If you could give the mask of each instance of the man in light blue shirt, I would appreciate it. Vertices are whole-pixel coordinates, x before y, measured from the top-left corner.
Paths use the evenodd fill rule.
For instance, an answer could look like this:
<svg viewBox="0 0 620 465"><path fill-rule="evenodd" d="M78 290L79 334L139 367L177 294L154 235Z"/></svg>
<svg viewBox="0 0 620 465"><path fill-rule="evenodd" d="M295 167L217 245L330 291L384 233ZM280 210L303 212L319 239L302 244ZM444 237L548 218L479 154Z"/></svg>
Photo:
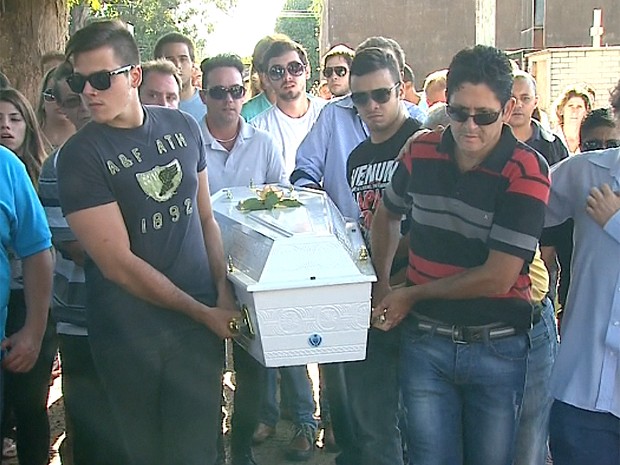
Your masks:
<svg viewBox="0 0 620 465"><path fill-rule="evenodd" d="M243 64L239 58L233 55L220 55L203 61L201 67L203 71L203 89L201 97L208 110L207 115L199 122L206 143L209 187L212 194L224 188L236 186L246 186L250 184L287 183L281 151L272 136L265 131L250 126L240 115L245 90L242 78Z"/></svg>
<svg viewBox="0 0 620 465"><path fill-rule="evenodd" d="M175 32L170 32L159 38L154 48L154 55L155 59L164 58L174 63L179 71L179 75L182 83L180 96L179 109L188 113L193 116L196 121L200 122L206 113L207 109L201 100L198 89L194 87L192 80L193 76L195 55L194 54L195 48L191 39L185 35Z"/></svg>
<svg viewBox="0 0 620 465"><path fill-rule="evenodd" d="M601 465L617 465L620 461L620 195L620 149L615 148L587 153L571 157L554 166L551 172L552 184L545 227L558 225L569 219L574 220L574 251L571 266L571 281L562 323L562 340L551 377L551 390L555 401L551 410L550 443L554 465L568 465L590 463ZM617 119L620 114L620 83L611 98Z"/></svg>
<svg viewBox="0 0 620 465"><path fill-rule="evenodd" d="M205 143L208 180L210 193L214 193L221 189L236 186L246 186L250 184L287 183L281 151L270 134L249 125L240 115L245 89L243 85L243 64L238 56L232 55L219 55L202 61L201 68L203 75L201 97L208 110L207 115L199 122ZM262 377L263 371L256 360L238 346L234 347L234 357L236 376L235 406L232 418L231 451L233 465L255 465L251 449L253 432L258 422L258 408L260 404L257 399L256 389L264 383Z"/></svg>
<svg viewBox="0 0 620 465"><path fill-rule="evenodd" d="M344 216L357 221L360 209L351 194L346 175L346 162L352 150L369 136L368 129L357 113L348 95L331 101L324 107L314 125L297 150L295 169L291 176L291 181L295 186L322 187L334 202ZM403 50L395 41L381 37L373 37L366 40L359 45L357 50L368 47L388 48L393 51L402 72L405 62ZM403 101L407 108L410 116L422 122L426 119L424 113L415 105Z"/></svg>

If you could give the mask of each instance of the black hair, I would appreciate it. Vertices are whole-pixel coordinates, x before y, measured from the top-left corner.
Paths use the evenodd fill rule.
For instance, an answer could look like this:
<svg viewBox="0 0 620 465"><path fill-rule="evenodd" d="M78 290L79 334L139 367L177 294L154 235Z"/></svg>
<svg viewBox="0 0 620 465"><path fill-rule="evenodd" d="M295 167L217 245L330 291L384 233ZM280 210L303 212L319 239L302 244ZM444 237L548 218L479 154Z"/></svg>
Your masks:
<svg viewBox="0 0 620 465"><path fill-rule="evenodd" d="M404 82L410 82L414 83L415 81L415 76L412 69L409 65L405 64L405 66L403 70L403 78Z"/></svg>
<svg viewBox="0 0 620 465"><path fill-rule="evenodd" d="M400 71L398 65L394 56L391 52L381 48L373 47L363 49L357 53L352 62L350 70L350 76L361 76L384 69L388 70L395 83L401 82Z"/></svg>
<svg viewBox="0 0 620 465"><path fill-rule="evenodd" d="M616 124L614 120L611 108L599 108L589 112L583 120L580 127L580 139L583 140L586 133L600 127L616 128Z"/></svg>
<svg viewBox="0 0 620 465"><path fill-rule="evenodd" d="M183 43L187 46L189 53L189 57L193 63L195 59L195 48L192 40L188 37L180 33L176 32L171 32L164 35L158 39L155 45L153 54L155 59L164 58L163 52L163 48L166 44L173 43Z"/></svg>
<svg viewBox="0 0 620 465"><path fill-rule="evenodd" d="M11 85L10 81L6 75L0 71L0 89L2 89L10 87Z"/></svg>
<svg viewBox="0 0 620 465"><path fill-rule="evenodd" d="M349 68L351 67L352 61L355 55L354 50L347 46L343 44L339 44L329 49L323 58L323 67L327 67L327 62L330 58L337 57L342 57L346 62Z"/></svg>
<svg viewBox="0 0 620 465"><path fill-rule="evenodd" d="M73 67L71 63L67 61L64 61L56 67L53 77L54 84L52 90L54 96L58 104L62 104L63 100L63 97L61 89L61 85L73 72Z"/></svg>
<svg viewBox="0 0 620 465"><path fill-rule="evenodd" d="M456 92L467 82L475 85L484 84L490 88L502 105L503 108L511 97L513 82L512 68L507 55L502 51L494 47L481 45L471 48L467 48L460 51L454 56L448 69L447 82L447 97L449 102L452 95Z"/></svg>
<svg viewBox="0 0 620 465"><path fill-rule="evenodd" d="M123 22L116 20L105 20L101 21L94 21L76 32L70 39L65 48L65 55L67 59L73 58L81 53L88 52L107 46L112 48L116 58L118 58L123 65L138 65L140 62L140 55L137 43L131 33Z"/></svg>
<svg viewBox="0 0 620 465"><path fill-rule="evenodd" d="M208 75L210 72L217 68L226 67L231 67L237 69L243 78L244 66L239 56L232 54L219 54L219 55L203 60L200 66L202 73L202 88L207 89Z"/></svg>
<svg viewBox="0 0 620 465"><path fill-rule="evenodd" d="M363 49L372 47L375 48L379 48L392 51L398 64L400 71L404 71L405 63L405 53L399 43L393 39L380 36L368 38L358 45L356 52L357 53Z"/></svg>
<svg viewBox="0 0 620 465"><path fill-rule="evenodd" d="M262 67L264 71L268 71L269 61L274 58L278 57L290 51L297 52L302 63L307 66L308 64L308 60L307 53L303 46L292 40L287 40L284 39L280 40L274 40L266 51L263 57Z"/></svg>

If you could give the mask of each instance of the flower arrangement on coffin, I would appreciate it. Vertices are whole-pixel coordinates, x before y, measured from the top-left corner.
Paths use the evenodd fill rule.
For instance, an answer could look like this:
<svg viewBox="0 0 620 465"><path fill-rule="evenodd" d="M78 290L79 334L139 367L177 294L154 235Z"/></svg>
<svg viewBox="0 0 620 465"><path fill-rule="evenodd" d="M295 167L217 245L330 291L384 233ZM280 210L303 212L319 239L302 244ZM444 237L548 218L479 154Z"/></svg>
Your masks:
<svg viewBox="0 0 620 465"><path fill-rule="evenodd" d="M279 187L268 185L261 190L257 191L257 198L249 198L239 202L236 208L241 211L246 212L262 210L271 210L275 208L295 208L304 205L296 199L290 196L286 197L284 192Z"/></svg>

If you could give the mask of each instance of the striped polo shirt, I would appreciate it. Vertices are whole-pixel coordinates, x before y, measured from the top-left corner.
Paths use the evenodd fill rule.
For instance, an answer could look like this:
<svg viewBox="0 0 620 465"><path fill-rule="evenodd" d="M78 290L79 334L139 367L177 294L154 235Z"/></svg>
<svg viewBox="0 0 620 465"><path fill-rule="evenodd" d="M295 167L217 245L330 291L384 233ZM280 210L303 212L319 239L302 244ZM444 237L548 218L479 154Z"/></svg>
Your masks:
<svg viewBox="0 0 620 465"><path fill-rule="evenodd" d="M472 170L465 172L459 170L455 157L455 142L449 128L441 134L431 133L421 136L412 144L400 164L384 194L384 203L387 209L398 214L410 213L412 218L407 276L410 285L416 285L451 276L484 264L491 249L524 259L524 265L518 278L508 293L489 297L455 300L428 300L417 303L414 309L416 313L453 325L481 325L500 322L522 328L530 328L532 309L528 271L541 233L550 186L547 163L535 150L517 141L509 127L504 125L499 142L485 160Z"/></svg>

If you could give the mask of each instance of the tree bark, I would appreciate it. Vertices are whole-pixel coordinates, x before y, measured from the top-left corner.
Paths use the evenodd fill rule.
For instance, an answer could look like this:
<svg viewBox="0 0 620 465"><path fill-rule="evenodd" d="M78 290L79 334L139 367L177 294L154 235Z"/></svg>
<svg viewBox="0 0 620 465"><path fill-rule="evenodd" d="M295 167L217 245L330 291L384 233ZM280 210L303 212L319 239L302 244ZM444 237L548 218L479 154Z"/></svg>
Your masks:
<svg viewBox="0 0 620 465"><path fill-rule="evenodd" d="M34 105L38 99L38 92L42 75L40 64L41 56L45 53L64 50L68 29L68 13L67 0L0 0L0 57L0 69L10 80L13 86L26 95Z"/></svg>

